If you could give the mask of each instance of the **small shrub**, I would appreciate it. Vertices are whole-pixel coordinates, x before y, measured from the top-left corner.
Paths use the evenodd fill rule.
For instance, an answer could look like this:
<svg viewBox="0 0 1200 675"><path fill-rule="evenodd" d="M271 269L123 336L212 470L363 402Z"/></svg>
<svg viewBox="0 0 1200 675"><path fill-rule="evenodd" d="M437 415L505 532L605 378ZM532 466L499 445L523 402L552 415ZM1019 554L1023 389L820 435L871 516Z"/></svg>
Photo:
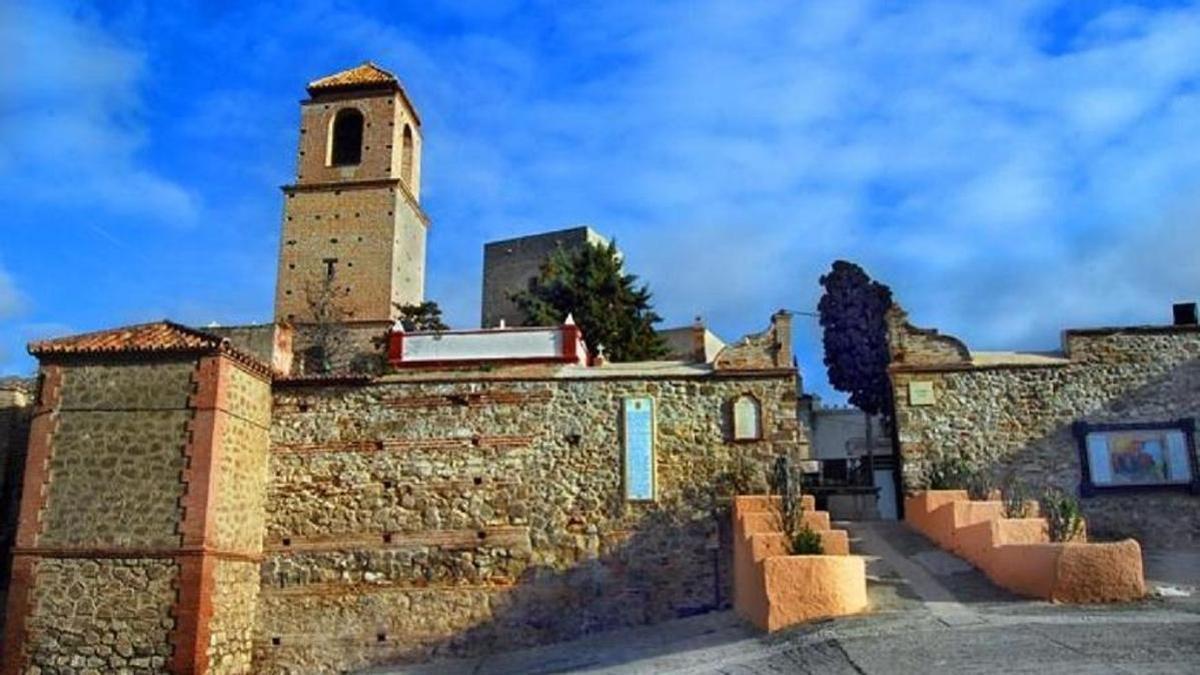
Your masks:
<svg viewBox="0 0 1200 675"><path fill-rule="evenodd" d="M966 483L965 487L971 500L979 501L989 499L996 486L996 484L990 472L981 468L969 472L966 478Z"/></svg>
<svg viewBox="0 0 1200 675"><path fill-rule="evenodd" d="M1049 537L1052 542L1068 542L1079 538L1083 533L1083 521L1081 509L1078 501L1075 497L1060 489L1051 487L1045 490L1040 499L1041 512L1048 522Z"/></svg>
<svg viewBox="0 0 1200 675"><path fill-rule="evenodd" d="M823 555L823 546L819 533L813 530L808 525L803 525L797 533L790 541L790 548L792 555Z"/></svg>
<svg viewBox="0 0 1200 675"><path fill-rule="evenodd" d="M792 547L807 527L804 525L801 489L801 477L787 456L778 456L768 477L769 494L780 496L780 510L779 514L780 528L786 539Z"/></svg>
<svg viewBox="0 0 1200 675"><path fill-rule="evenodd" d="M934 460L931 464L927 476L928 489L937 490L966 489L970 477L973 472L967 461L959 456L944 456Z"/></svg>
<svg viewBox="0 0 1200 675"><path fill-rule="evenodd" d="M1004 508L1004 517L1017 519L1031 517L1029 500L1031 496L1028 487L1020 479L1010 476L1004 482L1002 489L1002 496Z"/></svg>

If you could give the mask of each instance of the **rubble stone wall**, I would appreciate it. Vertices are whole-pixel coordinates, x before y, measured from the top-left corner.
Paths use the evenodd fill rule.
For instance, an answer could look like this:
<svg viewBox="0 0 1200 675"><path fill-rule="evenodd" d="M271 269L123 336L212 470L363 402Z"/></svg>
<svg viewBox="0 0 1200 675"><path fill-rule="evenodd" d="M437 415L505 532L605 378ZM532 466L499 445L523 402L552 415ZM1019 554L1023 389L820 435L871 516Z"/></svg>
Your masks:
<svg viewBox="0 0 1200 675"><path fill-rule="evenodd" d="M259 564L248 561L217 560L214 564L212 605L213 613L210 625L210 638L208 647L209 671L215 675L255 672L252 666L252 645L259 592Z"/></svg>
<svg viewBox="0 0 1200 675"><path fill-rule="evenodd" d="M276 386L264 562L255 649L259 672L334 672L386 661L422 659L433 653L475 652L573 637L589 630L651 622L727 605L730 585L727 533L723 533L713 484L742 459L763 477L777 453L799 453L803 443L795 414L795 371L781 370L756 375L568 380L383 381L359 386ZM620 419L622 397L652 395L657 406L657 500L648 504L624 500ZM730 402L748 392L762 402L764 439L732 443Z"/></svg>
<svg viewBox="0 0 1200 675"><path fill-rule="evenodd" d="M193 387L194 362L189 360L148 364L77 365L64 368L60 404L52 432L46 500L41 515L41 529L37 541L42 546L143 547L170 547L179 545L180 500L184 487L181 480L188 423L192 415L187 402Z"/></svg>
<svg viewBox="0 0 1200 675"><path fill-rule="evenodd" d="M892 367L906 489L923 488L927 471L936 458L960 454L974 464L991 467L997 478L1013 473L1035 488L1051 483L1074 493L1081 480L1080 452L1070 427L1076 420L1094 423L1169 422L1188 417L1200 418L1200 329L1166 328L1067 332L1065 339L1066 363L1047 365L1026 364L971 366L959 362ZM1090 533L1101 539L1131 536L1150 547L1193 546L1200 543L1200 497L1179 491L1101 494L1081 500ZM911 381L932 382L934 397L933 405L910 405L907 386Z"/></svg>
<svg viewBox="0 0 1200 675"><path fill-rule="evenodd" d="M167 637L175 623L171 611L176 599L177 564L171 559L102 559L98 560L45 558L36 562L31 609L27 622L30 639L27 643L28 664L47 673L108 673L125 672L142 674L163 673L172 650Z"/></svg>

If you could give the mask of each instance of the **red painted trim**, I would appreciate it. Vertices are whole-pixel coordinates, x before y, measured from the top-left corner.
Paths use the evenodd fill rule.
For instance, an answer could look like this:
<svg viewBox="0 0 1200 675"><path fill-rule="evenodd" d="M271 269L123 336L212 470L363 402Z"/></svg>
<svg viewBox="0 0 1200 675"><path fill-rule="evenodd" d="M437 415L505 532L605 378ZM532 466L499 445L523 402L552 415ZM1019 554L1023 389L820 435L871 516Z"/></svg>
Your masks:
<svg viewBox="0 0 1200 675"><path fill-rule="evenodd" d="M49 479L49 462L52 450L52 436L57 422L60 403L63 371L60 365L43 365L41 369L42 383L30 429L29 441L23 485L19 522L14 546L34 546L41 529L40 517L47 500L47 483Z"/></svg>
<svg viewBox="0 0 1200 675"><path fill-rule="evenodd" d="M61 401L63 368L57 365L42 365L41 370L42 380L31 425L17 531L13 547L34 546L41 530L41 514L46 504L49 475L49 462L52 450L52 438ZM15 675L25 669L25 645L35 577L34 558L14 554L9 582L3 652L0 656L0 674Z"/></svg>
<svg viewBox="0 0 1200 675"><path fill-rule="evenodd" d="M518 327L490 328L437 331L416 331L405 333L411 336L442 335L461 335L480 334L503 333L525 333L548 332L561 328L554 326L522 326Z"/></svg>
<svg viewBox="0 0 1200 675"><path fill-rule="evenodd" d="M7 618L3 639L3 653L0 657L0 675L17 675L25 669L25 641L28 616L32 612L31 600L34 577L34 558L14 553L12 560L6 611Z"/></svg>
<svg viewBox="0 0 1200 675"><path fill-rule="evenodd" d="M185 493L182 499L183 512L180 524L181 548L204 550L210 546L214 527L213 513L217 491L217 472L224 426L227 420L228 389L233 362L222 355L200 358L195 375L197 389L188 404L194 411L189 427L189 437L184 451L187 462L183 475ZM193 555L180 552L175 558L180 570L176 603L171 612L177 623L168 637L173 649L170 667L172 673L205 673L208 667L208 648L211 631L213 584L213 572L217 557L209 554Z"/></svg>
<svg viewBox="0 0 1200 675"><path fill-rule="evenodd" d="M575 363L579 363L578 348L578 343L581 332L578 326L574 325L563 325L561 328L561 338L563 343L562 347L564 360L570 362Z"/></svg>
<svg viewBox="0 0 1200 675"><path fill-rule="evenodd" d="M404 332L394 331L389 334L388 357L389 362L397 363L403 360L403 352Z"/></svg>
<svg viewBox="0 0 1200 675"><path fill-rule="evenodd" d="M207 672L209 659L207 650L211 635L211 622L213 611L212 599L213 595L215 558L208 556L180 557L175 560L179 566L178 595L172 614L176 621L168 640L174 649L170 662L170 672L178 674L198 674Z"/></svg>
<svg viewBox="0 0 1200 675"><path fill-rule="evenodd" d="M229 551L208 547L201 547L177 549L142 548L83 548L61 547L14 548L14 555L23 555L42 558L67 559L87 558L108 559L136 559L151 558L155 559L209 556L217 559L230 561L260 563L263 558L261 554L251 554Z"/></svg>

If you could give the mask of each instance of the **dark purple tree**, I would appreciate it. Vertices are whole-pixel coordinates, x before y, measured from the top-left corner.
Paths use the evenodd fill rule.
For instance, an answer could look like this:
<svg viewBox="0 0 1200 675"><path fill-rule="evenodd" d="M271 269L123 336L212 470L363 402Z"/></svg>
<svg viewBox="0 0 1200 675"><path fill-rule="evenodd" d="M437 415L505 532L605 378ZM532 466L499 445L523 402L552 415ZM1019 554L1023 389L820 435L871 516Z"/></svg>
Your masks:
<svg viewBox="0 0 1200 675"><path fill-rule="evenodd" d="M833 263L831 271L819 279L825 291L818 304L819 320L823 330L824 359L831 385L837 390L848 393L850 403L871 415L882 414L889 422L891 415L891 389L887 370L889 359L886 313L892 304L892 293L888 287L873 280L856 264L839 260Z"/></svg>

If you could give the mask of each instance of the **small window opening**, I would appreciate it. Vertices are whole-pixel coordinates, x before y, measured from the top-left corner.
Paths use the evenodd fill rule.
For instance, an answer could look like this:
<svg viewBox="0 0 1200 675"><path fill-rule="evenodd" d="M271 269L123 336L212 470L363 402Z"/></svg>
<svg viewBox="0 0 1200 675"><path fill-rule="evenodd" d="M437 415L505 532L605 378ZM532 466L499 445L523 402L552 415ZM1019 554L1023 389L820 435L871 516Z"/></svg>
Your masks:
<svg viewBox="0 0 1200 675"><path fill-rule="evenodd" d="M413 177L413 164L414 142L412 129L409 125L405 125L403 132L401 162L401 177L405 184L411 188Z"/></svg>
<svg viewBox="0 0 1200 675"><path fill-rule="evenodd" d="M363 127L364 121L362 113L354 108L346 108L341 110L335 115L332 126L332 133L329 165L336 166L358 165L361 161L363 149Z"/></svg>

